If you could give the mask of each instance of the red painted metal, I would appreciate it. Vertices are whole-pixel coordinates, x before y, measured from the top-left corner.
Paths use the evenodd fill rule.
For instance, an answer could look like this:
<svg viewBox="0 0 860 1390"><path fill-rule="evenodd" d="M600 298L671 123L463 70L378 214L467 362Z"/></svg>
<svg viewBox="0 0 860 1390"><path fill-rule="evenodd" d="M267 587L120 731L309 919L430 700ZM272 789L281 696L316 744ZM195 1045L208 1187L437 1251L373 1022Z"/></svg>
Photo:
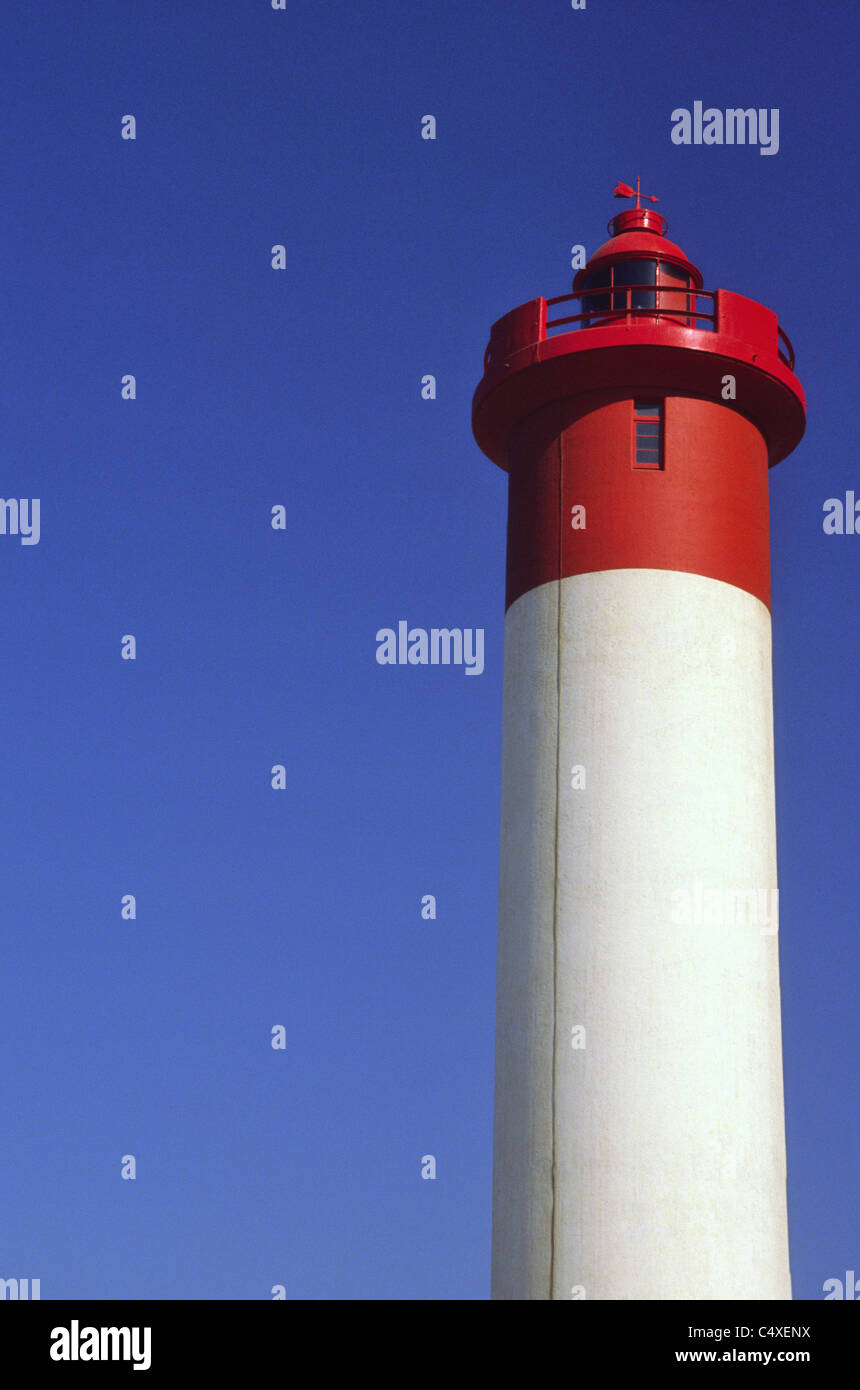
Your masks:
<svg viewBox="0 0 860 1390"><path fill-rule="evenodd" d="M473 431L482 450L509 474L508 604L532 586L562 576L610 568L666 568L697 573L734 583L769 603L767 468L792 452L805 429L805 399L794 371L794 352L774 313L757 302L727 290L703 291L701 273L657 227L657 213L637 206L612 219L614 235L575 277L573 295L532 299L493 324L482 377L473 399ZM585 291L583 283L596 268L651 258L667 263L666 283L612 289L614 308L588 309L589 300L609 294L607 287ZM633 401L638 398L664 402L663 468L635 469L631 455ZM579 299L584 313L547 319L547 308ZM633 308L631 293L639 287L655 294L654 308ZM578 502L586 507L586 529L571 528L569 507ZM674 266L691 278L690 288L673 285ZM724 378L734 377L736 399L724 399Z"/></svg>
<svg viewBox="0 0 860 1390"><path fill-rule="evenodd" d="M609 241L602 244L590 257L587 266L578 272L573 281L573 289L575 293L581 289L584 279L597 268L631 259L655 259L669 262L687 271L691 276L695 286L701 288L703 281L701 273L679 246L669 240L665 235L666 220L658 213L645 209L628 209L612 219L608 225L612 235Z"/></svg>
<svg viewBox="0 0 860 1390"><path fill-rule="evenodd" d="M554 401L525 419L513 432L510 453L506 606L537 585L576 574L619 568L654 568L695 573L736 585L770 604L767 463L765 444L756 427L741 415L709 401L673 396L665 398L664 468L648 470L635 467L632 423L634 402L630 395L607 391L583 398ZM573 528L573 506L585 507L585 529Z"/></svg>
<svg viewBox="0 0 860 1390"><path fill-rule="evenodd" d="M637 175L635 191L632 187L621 182L617 183L614 190L614 197L636 197L636 210L641 209L641 199L644 198L648 201L653 202L660 201L655 195L642 194L640 190L640 176Z"/></svg>
<svg viewBox="0 0 860 1390"><path fill-rule="evenodd" d="M668 226L667 220L660 214L653 210L636 208L626 210L612 218L607 225L607 229L613 237L625 233L640 232L664 237ZM673 246L667 240L666 246Z"/></svg>

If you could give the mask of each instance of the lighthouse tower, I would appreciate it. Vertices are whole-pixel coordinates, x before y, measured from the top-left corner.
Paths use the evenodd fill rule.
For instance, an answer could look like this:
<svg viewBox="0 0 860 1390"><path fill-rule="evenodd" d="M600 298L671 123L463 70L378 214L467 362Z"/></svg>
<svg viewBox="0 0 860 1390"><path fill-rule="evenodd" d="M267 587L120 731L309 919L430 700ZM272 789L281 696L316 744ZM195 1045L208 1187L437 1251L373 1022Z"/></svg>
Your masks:
<svg viewBox="0 0 860 1390"><path fill-rule="evenodd" d="M803 434L806 410L790 344L770 309L731 291L704 291L701 273L667 236L666 220L637 201L610 222L611 237L576 275L572 295L526 302L494 323L473 405L473 432L482 450L509 475L494 1152L492 1297L499 1299L790 1299L778 955L767 470L793 450Z"/></svg>

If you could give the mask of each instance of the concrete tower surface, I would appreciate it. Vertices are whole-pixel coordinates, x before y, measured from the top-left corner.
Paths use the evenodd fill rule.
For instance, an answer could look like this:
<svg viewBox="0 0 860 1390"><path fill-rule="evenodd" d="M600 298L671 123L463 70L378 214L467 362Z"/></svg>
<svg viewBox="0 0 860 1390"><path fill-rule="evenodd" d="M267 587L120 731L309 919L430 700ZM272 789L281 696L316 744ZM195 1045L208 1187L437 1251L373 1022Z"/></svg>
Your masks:
<svg viewBox="0 0 860 1390"><path fill-rule="evenodd" d="M529 301L494 324L473 406L473 429L481 449L509 474L493 1204L493 1297L499 1299L790 1299L778 956L767 469L791 452L804 433L805 407L791 346L769 308L727 290L703 291L700 272L666 236L667 223L638 202L611 221L612 236L575 277L572 295ZM569 300L581 301L581 312L547 319Z"/></svg>

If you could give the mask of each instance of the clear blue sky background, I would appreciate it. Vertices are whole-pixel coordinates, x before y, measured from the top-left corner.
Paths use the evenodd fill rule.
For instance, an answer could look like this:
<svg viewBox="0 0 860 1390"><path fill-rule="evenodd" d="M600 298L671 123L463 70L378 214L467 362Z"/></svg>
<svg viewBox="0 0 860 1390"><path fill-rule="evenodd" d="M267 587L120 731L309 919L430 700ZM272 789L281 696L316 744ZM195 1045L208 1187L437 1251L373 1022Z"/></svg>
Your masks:
<svg viewBox="0 0 860 1390"><path fill-rule="evenodd" d="M810 413L805 441L772 475L776 738L790 1215L795 1296L821 1299L823 1280L860 1267L858 1069L858 684L860 537L824 535L822 502L860 485L856 438L856 233L854 4L591 0L581 13L562 0L372 4L208 0L43 5L8 0L0 22L2 131L0 494L41 498L41 543L1 536L2 870L0 1277L40 1277L43 1297L266 1299L277 1282L294 1298L485 1299L489 1291L492 1090L506 481L471 440L470 404L491 322L521 301L570 289L569 246L604 241L614 181L642 178L710 288L728 287L772 306L794 342ZM413 625L486 628L486 669L378 666L374 633L404 617ZM694 103L780 108L780 151L672 145L669 112ZM288 791L270 789L272 764L287 765ZM421 401L420 377L438 376L438 400ZM137 636L137 662L119 660L124 633ZM120 920L122 894L137 895L137 921ZM137 116L137 142L119 139L123 114ZM421 921L424 893L438 895L438 920ZM137 375L138 400L119 399L125 372ZM438 118L436 143L419 138L424 113ZM288 270L270 269L273 244L287 245ZM137 1157L137 1181L120 1180L122 1155ZM286 532L269 527L275 503L288 507ZM435 1183L418 1174L425 1153L437 1158ZM287 1049L271 1050L272 1025L285 1025Z"/></svg>

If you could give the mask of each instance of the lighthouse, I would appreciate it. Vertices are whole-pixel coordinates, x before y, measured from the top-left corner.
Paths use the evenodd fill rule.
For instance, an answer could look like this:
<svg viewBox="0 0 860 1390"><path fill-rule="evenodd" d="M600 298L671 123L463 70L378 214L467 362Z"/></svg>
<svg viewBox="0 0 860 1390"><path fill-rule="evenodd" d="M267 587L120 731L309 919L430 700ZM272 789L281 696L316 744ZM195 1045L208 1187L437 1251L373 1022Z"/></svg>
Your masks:
<svg viewBox="0 0 860 1390"><path fill-rule="evenodd" d="M496 1299L681 1300L790 1298L779 974L772 691L768 471L794 449L805 429L805 404L791 345L772 310L731 290L706 290L699 270L667 235L668 223L638 192L573 282L573 294L530 300L494 323L473 403L473 434L484 453L508 474L508 503L494 1133L492 1297Z"/></svg>

